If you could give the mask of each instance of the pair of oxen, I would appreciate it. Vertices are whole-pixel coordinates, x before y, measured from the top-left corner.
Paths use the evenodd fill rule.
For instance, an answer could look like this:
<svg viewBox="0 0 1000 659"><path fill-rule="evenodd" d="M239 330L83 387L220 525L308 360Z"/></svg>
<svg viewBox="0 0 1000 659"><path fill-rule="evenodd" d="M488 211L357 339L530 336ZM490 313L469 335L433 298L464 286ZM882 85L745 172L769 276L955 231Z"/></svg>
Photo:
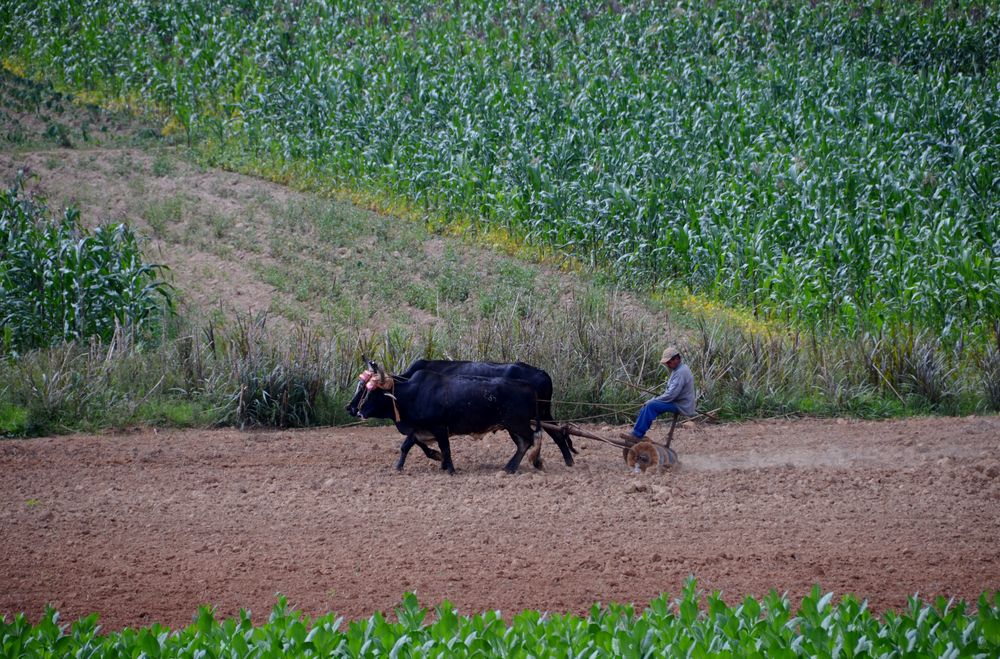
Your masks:
<svg viewBox="0 0 1000 659"><path fill-rule="evenodd" d="M396 468L402 470L409 450L417 444L430 459L441 461L441 468L454 474L449 438L454 435L477 435L505 428L518 448L505 467L506 472L515 473L526 453L535 468L542 469L541 453L542 421L551 421L552 380L545 371L521 362L506 363L441 360L416 360L402 375L387 374L376 362L368 361L368 368L360 375L356 391L346 410L354 416L362 418L381 418L393 421L398 431L405 436ZM574 449L568 432L549 428L544 428L558 446L567 465L572 466ZM437 442L440 451L427 446L430 441Z"/></svg>

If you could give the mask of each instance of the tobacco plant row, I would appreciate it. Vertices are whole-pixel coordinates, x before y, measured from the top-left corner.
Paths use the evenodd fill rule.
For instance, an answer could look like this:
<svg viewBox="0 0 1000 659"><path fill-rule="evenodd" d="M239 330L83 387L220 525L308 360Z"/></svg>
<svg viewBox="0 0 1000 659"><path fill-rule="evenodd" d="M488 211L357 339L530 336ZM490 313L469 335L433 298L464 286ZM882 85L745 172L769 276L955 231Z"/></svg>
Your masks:
<svg viewBox="0 0 1000 659"><path fill-rule="evenodd" d="M749 596L736 606L728 606L716 592L703 598L691 579L678 600L663 594L640 613L628 605L593 606L587 616L547 614L529 610L514 616L508 625L497 610L470 616L459 614L447 601L434 609L431 622L413 594L407 594L391 618L378 613L367 619L347 623L331 614L312 619L290 609L281 596L266 623L255 626L246 610L236 618L218 620L207 606L200 609L191 626L175 632L161 625L103 633L94 615L65 626L56 611L49 608L35 626L19 614L12 622L0 621L0 646L6 656L33 657L68 656L134 657L458 657L481 656L512 657L551 656L584 657L860 657L932 656L992 657L1000 650L1000 597L982 595L973 614L964 603L940 599L931 605L912 597L905 611L878 616L850 595L835 604L815 587L795 611L788 599L773 592L759 601Z"/></svg>
<svg viewBox="0 0 1000 659"><path fill-rule="evenodd" d="M466 0L446 6L421 0L274 2L267 0L191 0L163 4L144 0L15 0L0 7L0 49L7 68L103 99L161 114L167 125L227 166L327 188L348 189L405 204L428 219L509 231L539 245L606 268L635 285L676 284L823 332L913 337L922 332L951 345L975 344L1000 330L1000 64L1000 4L983 0L911 2L683 1L678 3Z"/></svg>

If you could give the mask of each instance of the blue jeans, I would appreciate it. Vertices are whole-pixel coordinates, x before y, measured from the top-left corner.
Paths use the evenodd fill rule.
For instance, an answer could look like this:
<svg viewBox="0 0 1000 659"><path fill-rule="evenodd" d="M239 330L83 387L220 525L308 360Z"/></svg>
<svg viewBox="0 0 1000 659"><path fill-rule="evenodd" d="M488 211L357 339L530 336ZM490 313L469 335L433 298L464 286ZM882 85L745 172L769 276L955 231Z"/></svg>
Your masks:
<svg viewBox="0 0 1000 659"><path fill-rule="evenodd" d="M664 402L654 399L652 399L642 406L633 429L632 434L637 437L643 437L654 421L659 416L668 412L680 412L679 408L675 403L669 402Z"/></svg>

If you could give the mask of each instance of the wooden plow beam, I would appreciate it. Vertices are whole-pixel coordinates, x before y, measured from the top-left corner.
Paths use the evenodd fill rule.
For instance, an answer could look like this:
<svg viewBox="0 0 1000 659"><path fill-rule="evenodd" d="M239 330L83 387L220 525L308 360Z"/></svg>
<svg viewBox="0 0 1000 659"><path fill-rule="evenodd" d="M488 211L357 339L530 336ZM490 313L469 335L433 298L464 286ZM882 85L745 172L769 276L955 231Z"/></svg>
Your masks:
<svg viewBox="0 0 1000 659"><path fill-rule="evenodd" d="M582 437L605 443L622 449L624 461L637 473L643 472L648 468L655 465L664 466L672 466L678 463L677 453L667 445L662 444L648 440L637 440L633 442L610 438L590 432L570 423L560 424L543 420L542 427L549 431L566 433L573 436Z"/></svg>

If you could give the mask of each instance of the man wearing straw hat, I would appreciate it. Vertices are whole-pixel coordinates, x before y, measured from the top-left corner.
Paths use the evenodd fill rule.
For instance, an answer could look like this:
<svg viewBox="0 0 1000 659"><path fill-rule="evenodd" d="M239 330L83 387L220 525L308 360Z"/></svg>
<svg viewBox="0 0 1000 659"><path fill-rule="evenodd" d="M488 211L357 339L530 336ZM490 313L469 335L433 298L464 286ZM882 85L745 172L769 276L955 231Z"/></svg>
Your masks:
<svg viewBox="0 0 1000 659"><path fill-rule="evenodd" d="M694 377L689 367L683 363L679 349L675 345L664 349L660 362L672 372L664 393L660 396L651 399L643 405L633 429L630 433L622 433L621 438L631 441L644 439L646 432L657 417L667 412L683 414L687 416L695 416L695 394Z"/></svg>

